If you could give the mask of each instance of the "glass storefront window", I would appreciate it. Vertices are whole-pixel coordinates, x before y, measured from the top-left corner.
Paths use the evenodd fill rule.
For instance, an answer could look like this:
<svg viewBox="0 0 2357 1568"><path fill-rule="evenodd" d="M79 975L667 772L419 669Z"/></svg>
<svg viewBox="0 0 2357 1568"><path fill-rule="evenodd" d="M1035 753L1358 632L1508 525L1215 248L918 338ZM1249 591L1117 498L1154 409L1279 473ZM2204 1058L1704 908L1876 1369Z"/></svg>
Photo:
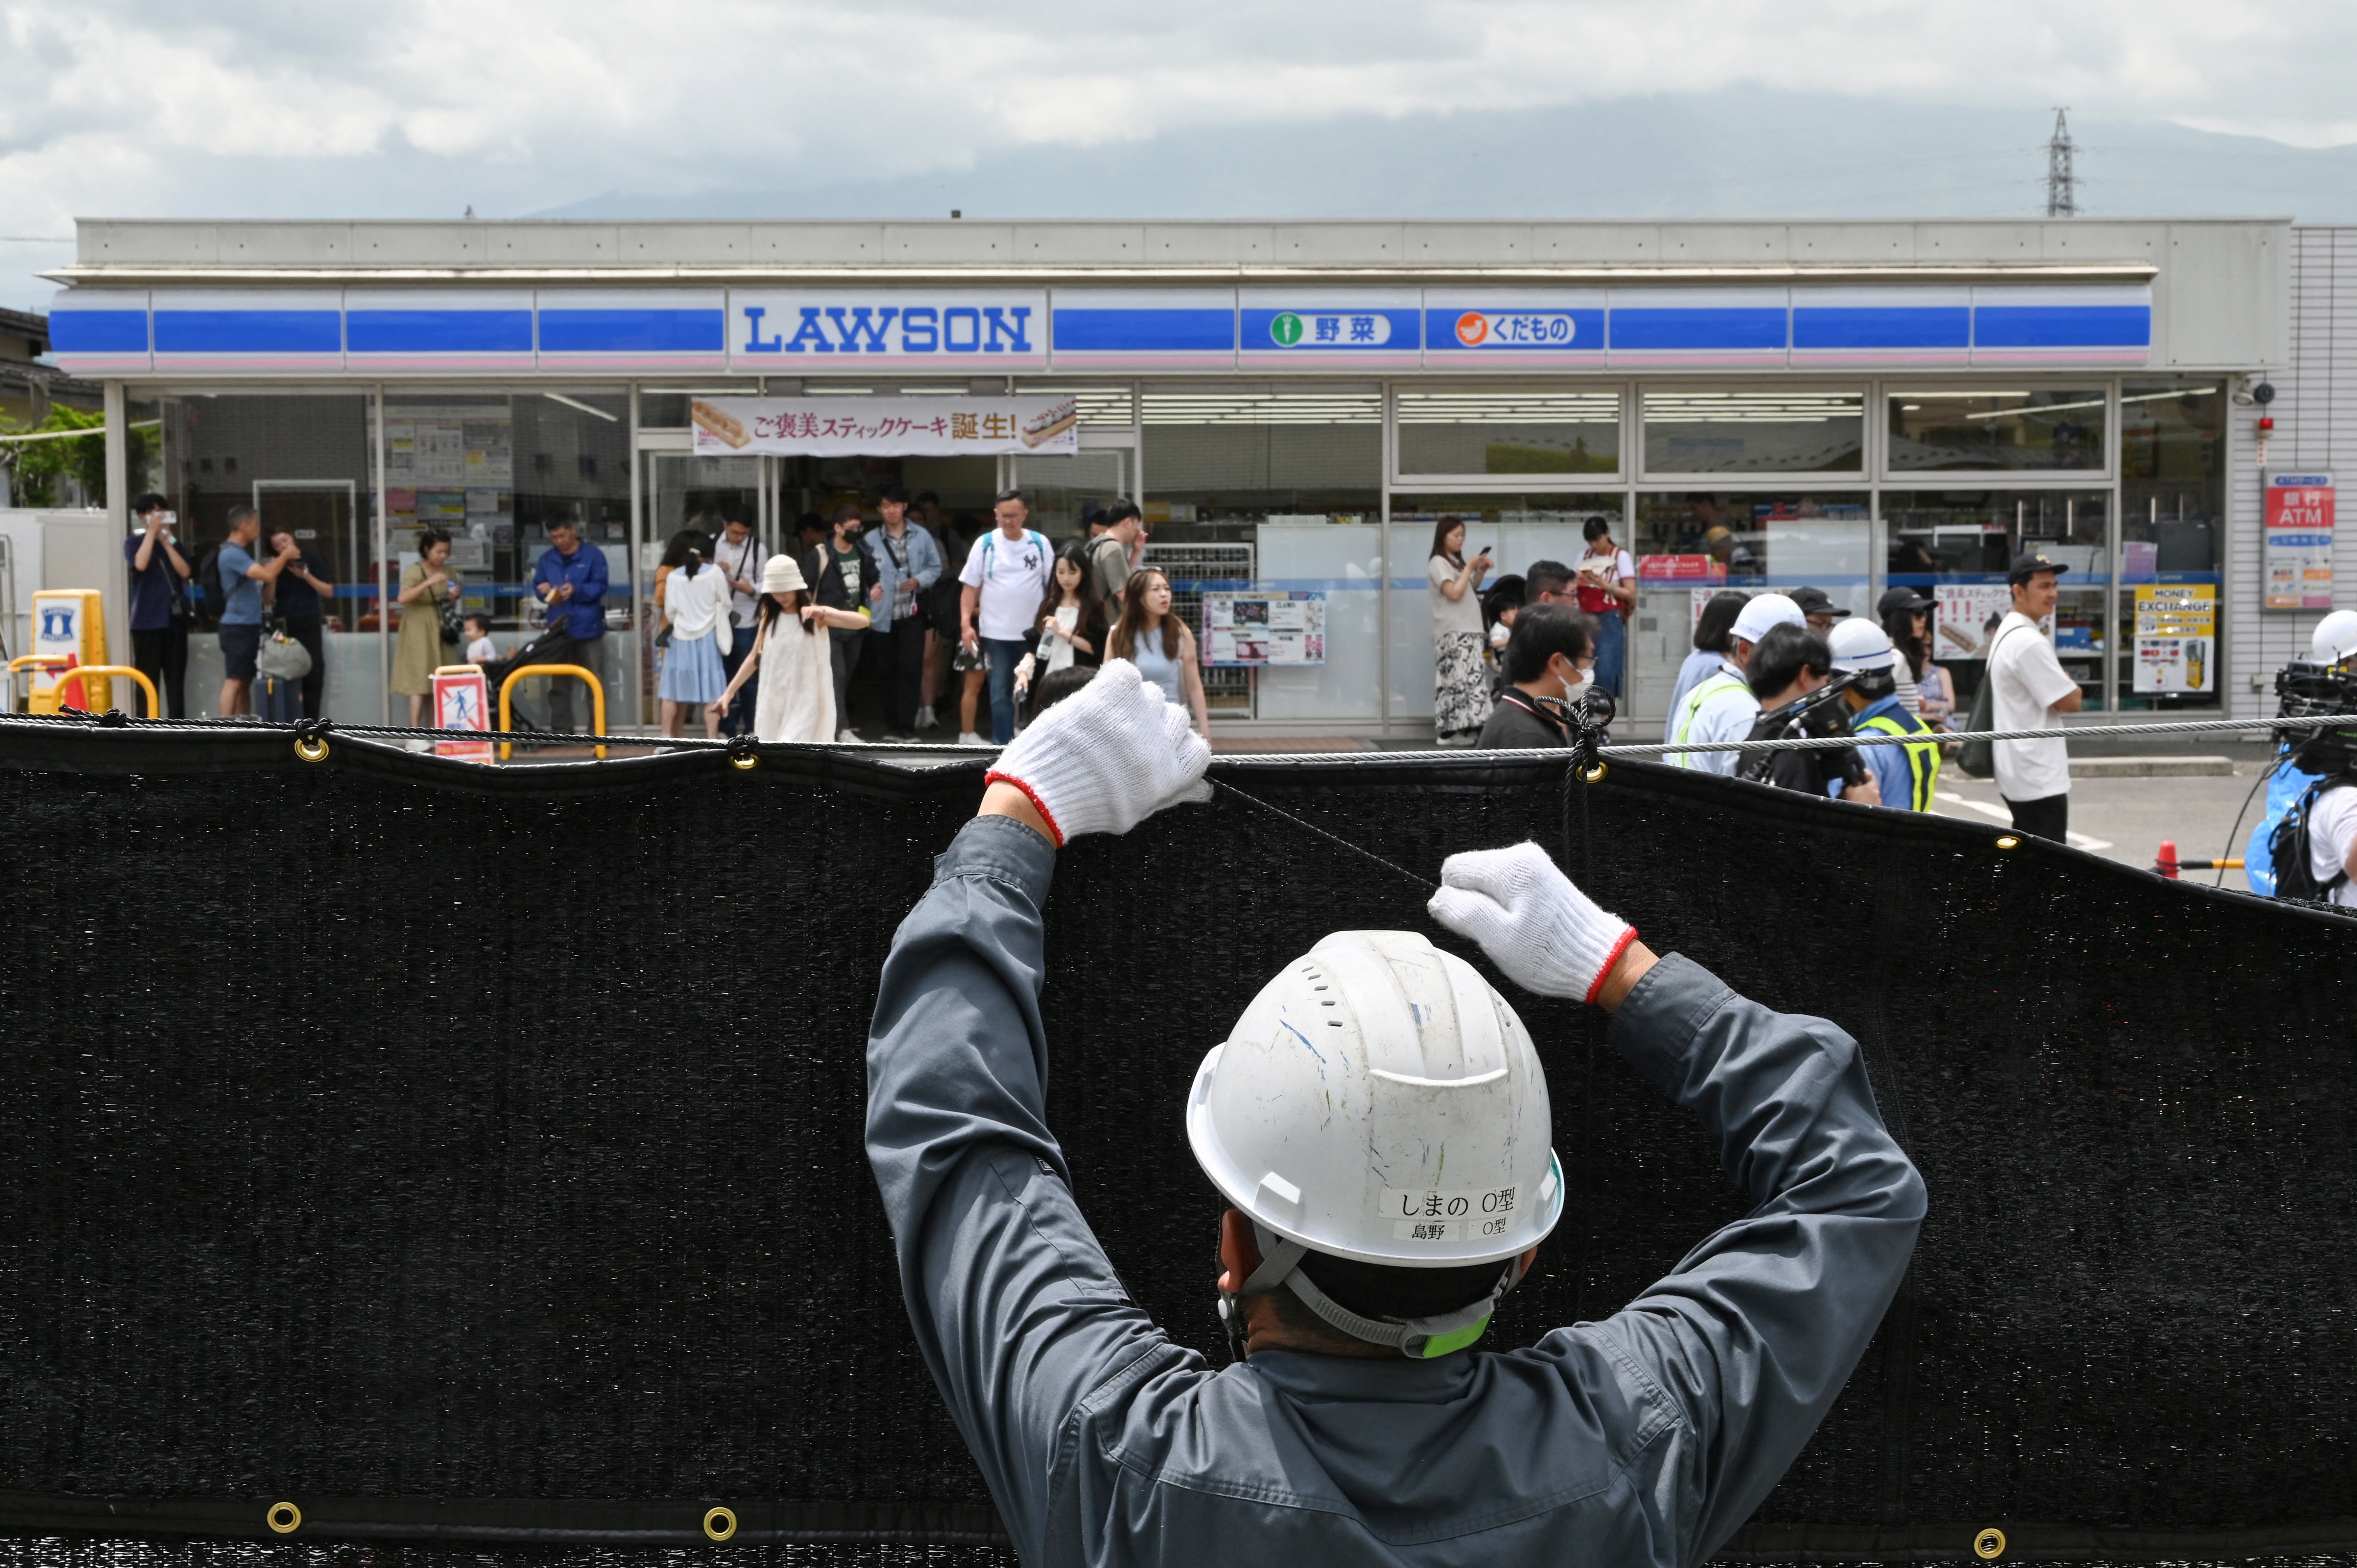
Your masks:
<svg viewBox="0 0 2357 1568"><path fill-rule="evenodd" d="M1765 388L1742 391L1646 391L1642 395L1644 469L1655 475L1845 473L1863 471L1864 394L1839 391L1779 390Z"/></svg>
<svg viewBox="0 0 2357 1568"><path fill-rule="evenodd" d="M1815 586L1854 614L1870 613L1871 522L1866 492L1689 492L1640 494L1631 548L1638 559L1640 596L1630 631L1631 712L1649 720L1662 718L1680 665L1692 649L1693 629L1702 604L1720 590L1790 592L1803 585Z"/></svg>
<svg viewBox="0 0 2357 1568"><path fill-rule="evenodd" d="M2074 390L1892 391L1889 394L1889 469L1893 472L1952 471L2101 470L2104 461L2106 392L2099 386Z"/></svg>
<svg viewBox="0 0 2357 1568"><path fill-rule="evenodd" d="M1619 472L1620 395L1613 392L1528 392L1504 389L1491 391L1398 391L1394 403L1399 473L1418 476L1540 474L1554 475L1610 475Z"/></svg>
<svg viewBox="0 0 2357 1568"><path fill-rule="evenodd" d="M1250 541L1254 526L1267 521L1368 521L1380 515L1382 478L1382 396L1376 387L1189 386L1147 387L1143 397L1142 478L1148 525L1158 542Z"/></svg>
<svg viewBox="0 0 2357 1568"><path fill-rule="evenodd" d="M225 539L230 508L243 503L259 507L264 537L284 529L324 564L336 595L322 607L320 710L328 716L378 721L383 707L374 630L374 485L368 396L361 394L240 393L169 394L153 403L156 486L179 518L183 553L195 567ZM223 668L216 633L203 620L191 637L184 688L188 714L218 717Z"/></svg>
<svg viewBox="0 0 2357 1568"><path fill-rule="evenodd" d="M1982 679L1986 639L2011 607L2007 575L2011 560L2025 549L2035 549L2064 567L2053 630L2056 650L2065 670L2080 681L2089 710L2102 707L2108 563L2105 558L2110 496L2105 490L1928 490L1883 492L1882 504L1888 548L1888 584L1911 586L1937 601L1932 626L1934 660L1949 671L1962 712Z"/></svg>
<svg viewBox="0 0 2357 1568"><path fill-rule="evenodd" d="M1550 560L1576 568L1585 550L1584 527L1591 518L1605 518L1620 545L1633 549L1624 536L1622 495L1420 491L1392 496L1389 626L1392 717L1430 718L1435 707L1432 593L1426 574L1438 518L1454 514L1467 522L1466 555L1489 550L1497 564L1483 585L1493 588L1504 576L1522 576L1534 561Z"/></svg>
<svg viewBox="0 0 2357 1568"><path fill-rule="evenodd" d="M2121 400L2121 503L2116 688L2121 709L2218 707L2223 684L2218 666L2224 616L2222 568L2224 537L2225 398L2217 383L2129 381L2124 384Z"/></svg>

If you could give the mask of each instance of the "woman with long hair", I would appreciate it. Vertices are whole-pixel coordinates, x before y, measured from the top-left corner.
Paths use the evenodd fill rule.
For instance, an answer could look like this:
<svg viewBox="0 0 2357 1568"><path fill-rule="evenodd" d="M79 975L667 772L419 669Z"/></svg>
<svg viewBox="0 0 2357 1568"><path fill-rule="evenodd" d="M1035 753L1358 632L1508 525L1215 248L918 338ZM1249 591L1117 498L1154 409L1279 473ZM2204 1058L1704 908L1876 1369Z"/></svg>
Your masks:
<svg viewBox="0 0 2357 1568"><path fill-rule="evenodd" d="M429 528L419 534L419 559L404 567L396 601L402 611L390 690L409 696L409 726L422 727L435 669L445 663L451 650L445 646L441 618L442 607L457 600L462 593L461 580L447 567L452 547L449 534Z"/></svg>
<svg viewBox="0 0 2357 1568"><path fill-rule="evenodd" d="M1738 591L1722 590L1713 595L1706 603L1698 618L1691 641L1692 650L1682 662L1665 714L1675 715L1682 712L1684 700L1694 686L1709 678L1731 651L1733 626L1749 596Z"/></svg>
<svg viewBox="0 0 2357 1568"><path fill-rule="evenodd" d="M670 637L662 657L658 690L662 734L677 739L686 713L710 704L728 683L719 639L730 634L727 626L731 595L726 574L705 564L704 545L709 542L700 532L682 532L666 553L667 574L662 604ZM718 738L721 714L706 712L706 738Z"/></svg>
<svg viewBox="0 0 2357 1568"><path fill-rule="evenodd" d="M1036 620L1039 671L1044 674L1077 664L1094 666L1103 663L1108 628L1094 574L1089 569L1085 549L1078 544L1068 544L1059 555L1053 567L1053 579L1039 606Z"/></svg>
<svg viewBox="0 0 2357 1568"><path fill-rule="evenodd" d="M1441 746L1473 746L1490 713L1489 683L1483 660L1485 636L1480 596L1480 583L1493 564L1486 550L1468 559L1464 554L1466 525L1461 517L1446 513L1437 520L1427 571L1433 625L1436 688L1434 729Z"/></svg>
<svg viewBox="0 0 2357 1568"><path fill-rule="evenodd" d="M735 677L707 710L707 724L716 728L742 685L759 670L760 680L754 717L754 736L762 743L830 742L837 732L829 628L855 629L868 623L856 612L815 605L799 564L787 554L770 556L764 568L753 648Z"/></svg>
<svg viewBox="0 0 2357 1568"><path fill-rule="evenodd" d="M1953 684L1948 671L1934 662L1931 619L1936 604L1910 586L1896 585L1886 591L1877 606L1882 627L1902 659L1895 673L1901 706L1920 717L1928 728L1944 729L1954 707Z"/></svg>
<svg viewBox="0 0 2357 1568"><path fill-rule="evenodd" d="M1158 568L1148 566L1133 572L1124 591L1121 616L1107 636L1106 658L1130 660L1146 681L1161 688L1166 700L1188 709L1198 733L1209 740L1208 708L1198 667L1195 634L1171 611L1173 593L1168 575Z"/></svg>

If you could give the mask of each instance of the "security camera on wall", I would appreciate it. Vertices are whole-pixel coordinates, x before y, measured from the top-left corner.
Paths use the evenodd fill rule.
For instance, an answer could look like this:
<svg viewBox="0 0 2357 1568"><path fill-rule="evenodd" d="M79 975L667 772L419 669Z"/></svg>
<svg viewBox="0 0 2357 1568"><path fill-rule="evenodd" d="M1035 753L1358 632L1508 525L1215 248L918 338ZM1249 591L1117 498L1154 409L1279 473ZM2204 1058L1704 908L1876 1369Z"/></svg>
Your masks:
<svg viewBox="0 0 2357 1568"><path fill-rule="evenodd" d="M2255 383L2247 378L2240 378L2235 381L2232 394L2232 402L2237 406L2245 407L2268 404L2276 398L2276 390L2271 383L2262 380Z"/></svg>

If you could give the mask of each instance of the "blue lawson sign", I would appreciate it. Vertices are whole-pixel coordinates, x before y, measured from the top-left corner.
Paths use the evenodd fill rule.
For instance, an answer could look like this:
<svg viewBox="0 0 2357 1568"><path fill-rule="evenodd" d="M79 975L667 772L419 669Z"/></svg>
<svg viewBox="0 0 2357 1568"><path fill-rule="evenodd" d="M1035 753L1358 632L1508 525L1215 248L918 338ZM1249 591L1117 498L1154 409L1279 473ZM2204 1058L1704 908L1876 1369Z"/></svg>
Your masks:
<svg viewBox="0 0 2357 1568"><path fill-rule="evenodd" d="M945 291L938 294L902 290L815 293L735 291L730 295L728 354L733 367L774 372L840 366L980 366L997 371L1046 368L1049 340L1046 291Z"/></svg>

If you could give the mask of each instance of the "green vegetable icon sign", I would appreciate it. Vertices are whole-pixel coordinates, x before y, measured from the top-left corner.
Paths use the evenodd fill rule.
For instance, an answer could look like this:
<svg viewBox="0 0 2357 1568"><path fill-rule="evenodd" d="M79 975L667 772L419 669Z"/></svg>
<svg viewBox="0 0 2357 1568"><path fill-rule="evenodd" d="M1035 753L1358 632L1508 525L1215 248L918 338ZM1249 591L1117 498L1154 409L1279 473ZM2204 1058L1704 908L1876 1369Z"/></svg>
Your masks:
<svg viewBox="0 0 2357 1568"><path fill-rule="evenodd" d="M1299 342L1304 335L1304 325L1300 317L1294 313L1286 312L1276 315L1270 323L1270 333L1273 340L1279 346L1291 347Z"/></svg>

